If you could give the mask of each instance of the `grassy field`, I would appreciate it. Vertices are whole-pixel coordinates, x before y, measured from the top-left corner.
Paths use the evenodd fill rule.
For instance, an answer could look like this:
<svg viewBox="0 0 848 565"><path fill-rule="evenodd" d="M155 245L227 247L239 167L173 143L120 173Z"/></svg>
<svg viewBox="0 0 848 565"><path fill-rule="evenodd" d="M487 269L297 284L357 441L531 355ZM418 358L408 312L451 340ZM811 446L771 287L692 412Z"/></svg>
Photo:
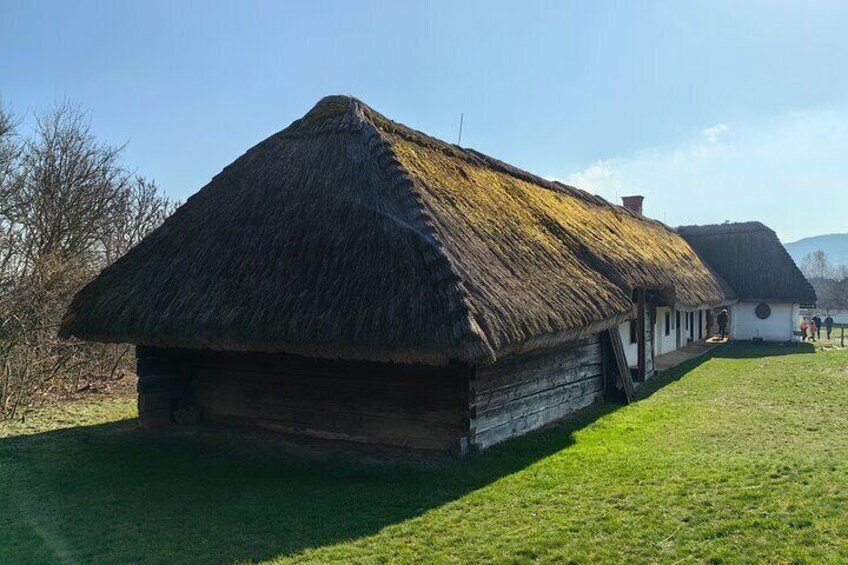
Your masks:
<svg viewBox="0 0 848 565"><path fill-rule="evenodd" d="M848 561L848 352L797 347L732 345L666 374L662 379L640 390L640 401L631 406L600 406L579 418L460 461L356 463L343 459L313 460L289 456L268 440L249 435L203 430L143 434L135 426L133 401L117 399L72 404L31 414L26 422L0 427L0 563L138 563L327 562L431 562L454 563L555 561L567 563L841 563Z"/></svg>

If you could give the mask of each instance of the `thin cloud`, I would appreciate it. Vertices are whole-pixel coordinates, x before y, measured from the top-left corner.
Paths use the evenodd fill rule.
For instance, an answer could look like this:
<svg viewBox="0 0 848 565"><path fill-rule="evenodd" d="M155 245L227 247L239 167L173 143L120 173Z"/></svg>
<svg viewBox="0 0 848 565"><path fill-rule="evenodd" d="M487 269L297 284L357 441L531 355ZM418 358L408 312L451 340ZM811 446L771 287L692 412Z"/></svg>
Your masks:
<svg viewBox="0 0 848 565"><path fill-rule="evenodd" d="M722 123L719 123L709 128L705 129L701 132L709 144L713 144L717 143L723 134L727 133L729 129L727 125Z"/></svg>
<svg viewBox="0 0 848 565"><path fill-rule="evenodd" d="M718 123L673 146L650 148L628 155L599 160L583 169L565 176L564 181L614 201L626 194L646 195L645 208L647 214L673 225L757 219L771 225L785 241L821 233L844 230L848 220L848 153L848 105L783 113L761 122Z"/></svg>

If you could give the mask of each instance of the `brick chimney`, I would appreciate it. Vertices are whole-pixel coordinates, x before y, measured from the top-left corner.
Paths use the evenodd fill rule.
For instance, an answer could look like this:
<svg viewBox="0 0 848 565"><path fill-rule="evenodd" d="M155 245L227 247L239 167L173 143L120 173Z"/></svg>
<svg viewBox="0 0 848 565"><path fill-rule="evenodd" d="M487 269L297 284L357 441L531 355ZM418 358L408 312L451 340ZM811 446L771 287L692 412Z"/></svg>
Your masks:
<svg viewBox="0 0 848 565"><path fill-rule="evenodd" d="M644 196L638 195L634 195L632 196L626 196L622 197L622 202L624 207L642 216L643 210L643 206Z"/></svg>

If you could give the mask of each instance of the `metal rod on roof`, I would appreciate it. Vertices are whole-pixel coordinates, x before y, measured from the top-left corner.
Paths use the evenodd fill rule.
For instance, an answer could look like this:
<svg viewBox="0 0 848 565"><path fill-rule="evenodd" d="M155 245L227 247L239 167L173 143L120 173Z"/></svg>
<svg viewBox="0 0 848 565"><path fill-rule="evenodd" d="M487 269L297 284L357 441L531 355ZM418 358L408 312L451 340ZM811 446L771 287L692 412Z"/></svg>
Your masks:
<svg viewBox="0 0 848 565"><path fill-rule="evenodd" d="M461 113L459 128L459 132L457 145L461 145L461 140L463 124L464 113Z"/></svg>

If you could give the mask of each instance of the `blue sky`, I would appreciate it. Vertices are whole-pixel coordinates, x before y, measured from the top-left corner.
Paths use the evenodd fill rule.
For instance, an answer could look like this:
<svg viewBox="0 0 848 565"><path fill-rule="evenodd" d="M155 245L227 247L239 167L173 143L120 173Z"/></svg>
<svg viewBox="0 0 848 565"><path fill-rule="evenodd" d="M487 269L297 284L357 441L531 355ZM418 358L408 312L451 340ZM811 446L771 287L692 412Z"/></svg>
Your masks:
<svg viewBox="0 0 848 565"><path fill-rule="evenodd" d="M455 143L460 112L466 116L462 143L546 177L562 179L612 199L629 192L646 194L646 213L672 225L758 218L773 227L785 242L820 233L848 231L848 2L494 2L41 2L1 0L0 13L0 98L24 115L66 98L87 108L96 134L114 144L128 142L125 161L140 173L156 179L169 195L184 200L246 149L300 117L324 94L353 94L391 118Z"/></svg>

